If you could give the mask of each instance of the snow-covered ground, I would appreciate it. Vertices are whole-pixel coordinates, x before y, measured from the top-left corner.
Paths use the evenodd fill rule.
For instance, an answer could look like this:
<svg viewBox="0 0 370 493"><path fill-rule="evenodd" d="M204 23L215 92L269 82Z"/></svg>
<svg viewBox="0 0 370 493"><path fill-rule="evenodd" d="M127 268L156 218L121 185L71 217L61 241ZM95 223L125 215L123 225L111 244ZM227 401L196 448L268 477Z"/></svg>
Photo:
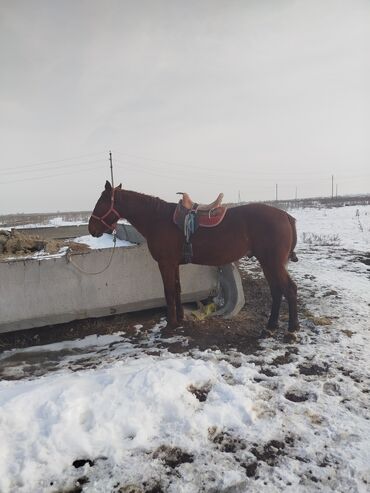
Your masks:
<svg viewBox="0 0 370 493"><path fill-rule="evenodd" d="M3 379L0 383L0 491L25 493L81 491L86 492L250 492L365 492L370 490L370 272L367 263L370 250L370 206L331 209L303 209L290 211L297 218L299 262L288 266L299 288L302 327L297 344L286 344L279 338L262 340L259 349L252 354L212 349L174 354L164 349L149 352L150 342L159 337L165 325L164 321L153 327L147 345L136 345L121 332L108 336L91 336L82 340L3 352L0 357ZM255 262L241 262L242 268L256 276ZM82 365L89 358L94 360L94 367Z"/></svg>

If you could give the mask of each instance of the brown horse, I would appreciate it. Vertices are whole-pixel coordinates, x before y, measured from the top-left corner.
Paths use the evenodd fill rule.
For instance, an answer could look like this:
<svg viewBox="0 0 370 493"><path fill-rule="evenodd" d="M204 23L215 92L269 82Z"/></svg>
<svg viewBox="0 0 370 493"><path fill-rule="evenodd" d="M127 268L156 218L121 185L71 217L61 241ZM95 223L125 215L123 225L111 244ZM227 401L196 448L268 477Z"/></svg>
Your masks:
<svg viewBox="0 0 370 493"><path fill-rule="evenodd" d="M299 328L297 313L297 288L284 267L289 259L297 261L294 251L296 243L295 219L284 211L267 205L255 203L228 209L222 222L217 226L210 228L199 228L192 237L193 254L192 263L214 266L220 266L236 261L244 256L255 256L259 261L269 285L272 297L272 307L267 327L269 331L277 329L282 294L287 299L289 307L289 322L288 329L291 333ZM177 204L169 203L157 198L132 191L123 190L120 185L114 189L108 180L89 220L89 233L96 237L113 230L119 218L125 218L145 237L151 254L158 263L162 277L167 305L167 317L168 325L174 327L182 322L184 314L181 302L181 290L179 274L179 265L184 263L183 252L185 238L183 233L172 221Z"/></svg>

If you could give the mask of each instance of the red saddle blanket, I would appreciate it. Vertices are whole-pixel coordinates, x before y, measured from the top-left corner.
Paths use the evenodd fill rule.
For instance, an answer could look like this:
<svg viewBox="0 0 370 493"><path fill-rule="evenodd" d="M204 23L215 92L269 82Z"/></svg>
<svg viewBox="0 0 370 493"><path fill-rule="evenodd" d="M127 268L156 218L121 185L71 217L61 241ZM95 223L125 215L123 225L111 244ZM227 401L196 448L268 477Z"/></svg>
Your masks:
<svg viewBox="0 0 370 493"><path fill-rule="evenodd" d="M189 209L185 208L180 201L177 206L174 213L173 219L175 224L183 231L185 218L189 214L195 214L196 222L196 227L215 227L221 223L226 213L227 207L221 206L215 208L210 210L211 211L199 210L197 211L196 207Z"/></svg>

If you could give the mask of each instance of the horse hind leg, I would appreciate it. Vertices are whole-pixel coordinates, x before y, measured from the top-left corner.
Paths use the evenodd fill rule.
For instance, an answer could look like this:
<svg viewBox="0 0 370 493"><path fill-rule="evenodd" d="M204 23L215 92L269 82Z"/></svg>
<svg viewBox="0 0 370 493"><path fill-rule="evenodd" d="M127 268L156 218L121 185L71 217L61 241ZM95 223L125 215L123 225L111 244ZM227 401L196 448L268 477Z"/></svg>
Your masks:
<svg viewBox="0 0 370 493"><path fill-rule="evenodd" d="M266 331L266 335L271 335L278 327L278 321L281 303L282 297L282 290L273 273L268 267L262 266L264 273L266 279L269 285L272 301L270 316L267 324Z"/></svg>
<svg viewBox="0 0 370 493"><path fill-rule="evenodd" d="M288 328L289 332L293 332L299 329L298 315L297 310L297 286L291 278L284 265L276 265L272 267L268 266L262 266L264 271L265 276L269 284L272 297L272 303L271 314L267 326L267 330L273 330L277 328L282 295L285 297L288 303L289 311L289 317Z"/></svg>
<svg viewBox="0 0 370 493"><path fill-rule="evenodd" d="M270 316L267 325L267 329L273 331L275 331L278 327L278 321L280 310L281 303L282 299L282 293L279 287L277 286L270 286L270 290L272 298L272 303Z"/></svg>
<svg viewBox="0 0 370 493"><path fill-rule="evenodd" d="M297 284L293 281L287 272L287 282L285 287L283 293L286 298L288 302L289 310L289 321L288 328L289 332L294 332L299 330L298 312L297 305Z"/></svg>

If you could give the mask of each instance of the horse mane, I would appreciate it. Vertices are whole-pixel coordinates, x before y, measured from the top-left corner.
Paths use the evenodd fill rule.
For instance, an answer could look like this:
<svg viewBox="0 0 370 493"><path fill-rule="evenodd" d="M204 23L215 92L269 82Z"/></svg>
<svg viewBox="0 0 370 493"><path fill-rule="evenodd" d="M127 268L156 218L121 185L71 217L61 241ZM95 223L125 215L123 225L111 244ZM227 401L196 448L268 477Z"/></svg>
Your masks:
<svg viewBox="0 0 370 493"><path fill-rule="evenodd" d="M153 196L138 192L134 191L127 190L123 190L125 194L138 199L138 203L143 205L149 208L160 215L165 215L170 213L173 214L173 211L177 204L175 203L168 202L158 197Z"/></svg>

